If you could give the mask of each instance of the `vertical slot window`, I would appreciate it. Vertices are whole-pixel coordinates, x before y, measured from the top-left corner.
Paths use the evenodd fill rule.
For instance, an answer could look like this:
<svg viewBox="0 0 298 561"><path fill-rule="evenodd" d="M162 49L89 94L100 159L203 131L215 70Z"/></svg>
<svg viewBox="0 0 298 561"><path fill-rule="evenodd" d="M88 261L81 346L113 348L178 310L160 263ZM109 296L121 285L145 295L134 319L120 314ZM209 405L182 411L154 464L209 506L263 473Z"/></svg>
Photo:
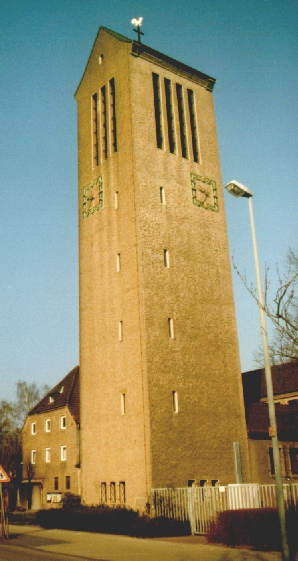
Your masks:
<svg viewBox="0 0 298 561"><path fill-rule="evenodd" d="M182 86L180 84L176 84L177 103L178 109L179 121L180 135L182 158L188 158L187 149L186 125L185 118L184 101L183 90Z"/></svg>
<svg viewBox="0 0 298 561"><path fill-rule="evenodd" d="M119 484L119 502L122 504L124 504L126 501L125 482L124 481L120 481Z"/></svg>
<svg viewBox="0 0 298 561"><path fill-rule="evenodd" d="M110 120L111 142L111 149L112 153L118 152L117 151L117 135L116 112L116 102L115 81L113 77L109 82L110 104Z"/></svg>
<svg viewBox="0 0 298 561"><path fill-rule="evenodd" d="M165 206L165 191L163 187L160 187L160 200L161 204L164 204Z"/></svg>
<svg viewBox="0 0 298 561"><path fill-rule="evenodd" d="M164 252L164 266L167 268L171 267L170 266L170 260L169 251L165 249Z"/></svg>
<svg viewBox="0 0 298 561"><path fill-rule="evenodd" d="M158 74L153 73L153 83L154 101L155 117L156 131L156 135L157 147L161 149L163 148L163 143L162 120L162 115L161 100L160 83L160 79Z"/></svg>
<svg viewBox="0 0 298 561"><path fill-rule="evenodd" d="M31 464L33 464L33 466L36 462L36 450L31 450Z"/></svg>
<svg viewBox="0 0 298 561"><path fill-rule="evenodd" d="M115 482L111 482L110 485L110 503L116 503L116 484Z"/></svg>
<svg viewBox="0 0 298 561"><path fill-rule="evenodd" d="M178 402L178 392L176 391L172 391L172 403L173 411L174 413L178 413L179 409Z"/></svg>
<svg viewBox="0 0 298 561"><path fill-rule="evenodd" d="M116 190L115 195L114 201L115 209L118 209L118 191L117 192Z"/></svg>
<svg viewBox="0 0 298 561"><path fill-rule="evenodd" d="M46 463L50 463L51 459L51 450L50 448L46 448L45 453L45 459Z"/></svg>
<svg viewBox="0 0 298 561"><path fill-rule="evenodd" d="M120 272L121 268L121 255L119 252L116 257L116 268L117 272Z"/></svg>
<svg viewBox="0 0 298 561"><path fill-rule="evenodd" d="M101 488L100 486L101 496L101 504L106 504L107 502L107 486L106 482L101 482Z"/></svg>
<svg viewBox="0 0 298 561"><path fill-rule="evenodd" d="M195 106L194 94L193 90L189 89L187 90L188 96L188 103L189 111L190 125L192 144L194 162L199 163L198 135Z"/></svg>
<svg viewBox="0 0 298 561"><path fill-rule="evenodd" d="M96 92L92 97L92 151L93 167L94 167L98 166L99 162L99 153L98 130L98 95Z"/></svg>
<svg viewBox="0 0 298 561"><path fill-rule="evenodd" d="M106 88L104 85L101 89L101 130L102 152L102 159L103 161L107 159L108 153L108 136L107 121L107 117Z"/></svg>
<svg viewBox="0 0 298 561"><path fill-rule="evenodd" d="M70 490L71 486L70 482L71 484L71 481L70 476L65 476L65 488L66 490Z"/></svg>
<svg viewBox="0 0 298 561"><path fill-rule="evenodd" d="M59 479L56 475L56 477L54 477L54 490L57 491L59 490Z"/></svg>
<svg viewBox="0 0 298 561"><path fill-rule="evenodd" d="M126 395L125 393L121 393L121 399L120 403L121 409L121 415L125 415L126 411Z"/></svg>
<svg viewBox="0 0 298 561"><path fill-rule="evenodd" d="M170 338L174 338L174 327L173 320L172 318L168 318L168 333Z"/></svg>
<svg viewBox="0 0 298 561"><path fill-rule="evenodd" d="M36 434L36 422L34 421L32 422L31 423L31 434L34 435Z"/></svg>
<svg viewBox="0 0 298 561"><path fill-rule="evenodd" d="M122 320L118 322L118 337L119 341L123 341L123 322Z"/></svg>
<svg viewBox="0 0 298 561"><path fill-rule="evenodd" d="M172 85L171 81L165 78L165 86L166 108L167 118L168 134L169 148L171 153L175 153L176 148L175 135L175 128L174 119L173 106L172 89Z"/></svg>
<svg viewBox="0 0 298 561"><path fill-rule="evenodd" d="M51 421L50 419L46 419L45 422L45 432L51 432Z"/></svg>

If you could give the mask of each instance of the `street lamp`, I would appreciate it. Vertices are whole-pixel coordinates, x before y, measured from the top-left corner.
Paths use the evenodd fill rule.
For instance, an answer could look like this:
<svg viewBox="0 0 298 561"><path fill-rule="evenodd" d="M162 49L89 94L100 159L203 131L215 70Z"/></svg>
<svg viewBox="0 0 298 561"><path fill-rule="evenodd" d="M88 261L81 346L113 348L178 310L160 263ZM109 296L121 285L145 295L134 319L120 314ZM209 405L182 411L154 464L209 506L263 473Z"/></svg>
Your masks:
<svg viewBox="0 0 298 561"><path fill-rule="evenodd" d="M236 197L244 197L248 198L252 237L257 284L258 298L260 315L265 373L268 403L270 428L269 426L269 435L272 439L273 459L275 475L276 492L282 543L282 553L283 561L289 561L289 551L286 531L285 510L283 491L283 487L277 430L273 390L272 379L269 355L264 301L262 289L255 228L252 200L253 194L248 188L237 181L233 180L226 185L225 187L230 194Z"/></svg>

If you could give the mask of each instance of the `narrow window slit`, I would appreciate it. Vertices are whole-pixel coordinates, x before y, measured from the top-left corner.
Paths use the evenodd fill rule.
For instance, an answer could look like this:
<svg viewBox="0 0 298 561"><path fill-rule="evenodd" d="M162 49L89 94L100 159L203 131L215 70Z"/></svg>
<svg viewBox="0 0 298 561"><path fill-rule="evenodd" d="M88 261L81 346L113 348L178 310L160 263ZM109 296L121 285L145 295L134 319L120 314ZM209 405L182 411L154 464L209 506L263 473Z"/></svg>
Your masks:
<svg viewBox="0 0 298 561"><path fill-rule="evenodd" d="M156 135L157 147L161 149L163 148L163 143L162 120L161 98L160 89L160 80L158 74L153 73L153 83L154 101L155 117L156 131Z"/></svg>

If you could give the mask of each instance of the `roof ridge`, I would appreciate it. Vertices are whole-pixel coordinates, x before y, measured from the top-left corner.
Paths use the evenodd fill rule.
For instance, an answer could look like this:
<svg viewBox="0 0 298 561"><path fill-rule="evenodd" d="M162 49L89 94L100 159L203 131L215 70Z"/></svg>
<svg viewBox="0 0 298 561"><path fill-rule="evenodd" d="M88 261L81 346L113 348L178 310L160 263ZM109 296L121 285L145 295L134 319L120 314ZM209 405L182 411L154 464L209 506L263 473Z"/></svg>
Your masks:
<svg viewBox="0 0 298 561"><path fill-rule="evenodd" d="M70 373L74 372L73 373L73 377L71 387L69 391L66 403L68 405L72 396L74 388L78 374L79 368L79 366L76 366Z"/></svg>
<svg viewBox="0 0 298 561"><path fill-rule="evenodd" d="M126 42L132 43L134 41L131 39L127 38L127 37L104 26L100 26L99 31L102 29L114 37L121 41Z"/></svg>

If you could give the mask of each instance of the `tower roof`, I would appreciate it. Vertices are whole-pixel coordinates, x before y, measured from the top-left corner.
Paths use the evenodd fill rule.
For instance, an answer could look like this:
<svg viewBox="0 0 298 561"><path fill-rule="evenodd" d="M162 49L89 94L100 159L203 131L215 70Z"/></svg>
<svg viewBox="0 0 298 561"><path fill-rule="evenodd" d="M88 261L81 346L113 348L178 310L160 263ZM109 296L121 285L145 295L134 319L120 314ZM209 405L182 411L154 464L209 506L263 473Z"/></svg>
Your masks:
<svg viewBox="0 0 298 561"><path fill-rule="evenodd" d="M213 90L216 79L168 56L142 43L137 42L103 26L100 26L88 59L82 78L75 93L75 96L81 84L100 33L104 32L115 38L117 40L121 42L131 44L132 46L131 54L137 57L141 57L158 65L166 68L169 70L178 72L188 79L197 81L209 91Z"/></svg>

